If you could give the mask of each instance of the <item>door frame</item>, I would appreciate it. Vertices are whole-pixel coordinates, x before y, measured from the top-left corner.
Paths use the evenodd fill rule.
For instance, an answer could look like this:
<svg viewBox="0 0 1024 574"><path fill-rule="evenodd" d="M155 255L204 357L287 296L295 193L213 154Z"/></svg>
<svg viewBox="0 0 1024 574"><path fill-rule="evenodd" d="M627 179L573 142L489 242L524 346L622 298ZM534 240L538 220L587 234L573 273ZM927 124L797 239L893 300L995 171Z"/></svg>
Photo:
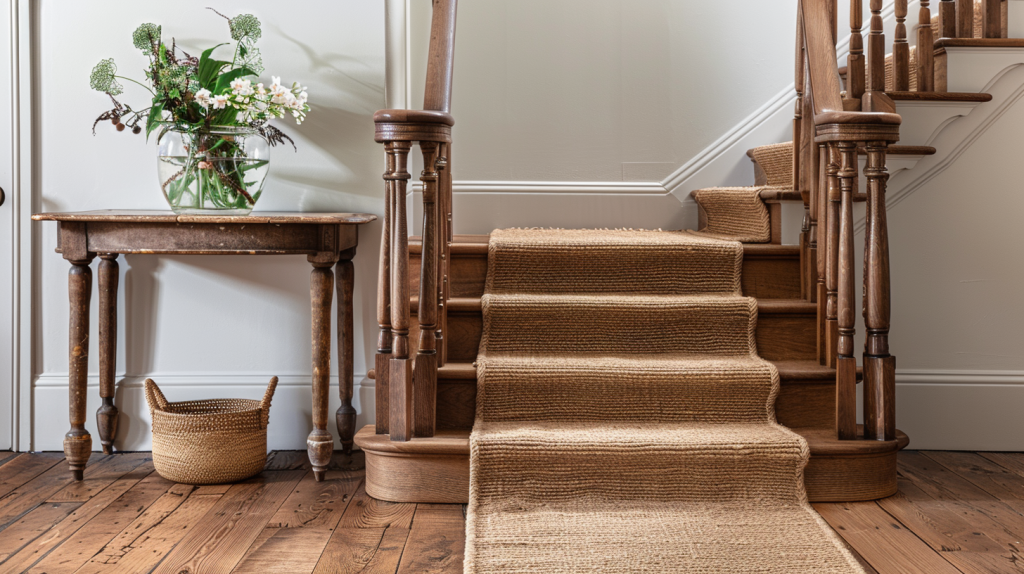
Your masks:
<svg viewBox="0 0 1024 574"><path fill-rule="evenodd" d="M5 117L0 123L0 186L5 190L6 200L0 211L0 335L0 450L31 451L33 303L32 294L34 247L31 219L37 195L34 188L34 118L32 102L34 57L32 28L37 4L29 0L9 0L6 10L0 16L0 29L7 29L9 41L0 48L0 88L9 96L1 99L9 104L0 106L0 111Z"/></svg>

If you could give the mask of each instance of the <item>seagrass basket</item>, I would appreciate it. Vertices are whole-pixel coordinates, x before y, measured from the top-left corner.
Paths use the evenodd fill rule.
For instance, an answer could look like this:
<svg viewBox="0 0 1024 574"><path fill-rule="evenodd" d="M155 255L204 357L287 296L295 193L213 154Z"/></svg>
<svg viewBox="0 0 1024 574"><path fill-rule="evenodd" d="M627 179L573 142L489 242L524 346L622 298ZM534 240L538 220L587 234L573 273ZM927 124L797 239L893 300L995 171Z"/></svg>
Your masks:
<svg viewBox="0 0 1024 574"><path fill-rule="evenodd" d="M267 457L267 427L271 402L278 380L274 376L270 381L262 401L243 399L218 399L177 402L168 402L156 383L150 379L145 380L146 398L152 415L153 461L156 470L163 478L179 483L199 485L232 482L250 477L262 471Z"/></svg>

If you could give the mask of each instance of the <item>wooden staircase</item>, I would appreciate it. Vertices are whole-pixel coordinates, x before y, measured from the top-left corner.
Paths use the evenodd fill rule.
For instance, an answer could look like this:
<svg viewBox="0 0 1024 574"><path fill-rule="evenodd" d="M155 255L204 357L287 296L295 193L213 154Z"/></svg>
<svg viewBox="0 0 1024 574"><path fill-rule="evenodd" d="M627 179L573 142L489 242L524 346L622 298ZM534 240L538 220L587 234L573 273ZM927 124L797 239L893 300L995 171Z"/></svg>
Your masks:
<svg viewBox="0 0 1024 574"><path fill-rule="evenodd" d="M811 501L844 501L877 499L895 493L895 455L909 440L901 432L895 441L842 441L835 438L836 400L836 369L820 365L817 359L817 305L801 296L801 246L769 244L745 244L742 277L743 295L757 298L759 315L756 334L759 355L777 365L782 389L776 403L777 420L806 438L811 448L811 462L804 477ZM482 331L481 301L487 270L488 235L456 235L451 245L449 266L451 297L447 306L448 328L446 335L449 362L437 371L436 436L396 443L366 427L356 440L367 453L368 471L379 478L366 484L371 496L392 501L446 502L457 503L468 501L469 435L474 423L477 387L475 361ZM423 242L410 237L410 292L417 292ZM415 296L411 301L410 343L415 349L419 301Z"/></svg>
<svg viewBox="0 0 1024 574"><path fill-rule="evenodd" d="M957 83L947 75L947 49L970 47L1024 47L1024 40L1006 39L1006 3L998 0L922 0L914 41L928 49L911 50L907 31L908 1L895 0L897 24L893 54L885 56L880 0L870 0L871 19L867 33L862 33L862 0L850 0L852 41L847 66L840 69L836 54L838 0L800 0L798 19L792 189L775 185L758 192L770 211L770 242L744 245L742 294L758 299L757 345L759 355L777 366L782 384L776 404L777 421L805 437L812 453L804 481L811 501L873 500L896 493L896 453L909 442L895 424L895 358L889 353L889 278L885 196L889 164L910 164L937 151L928 145L900 145L901 107L926 102L987 103L991 95L946 91ZM455 0L435 0L425 111L385 110L376 115L378 141L385 144L388 162L378 315L381 329L375 370L369 376L377 381L377 425L361 429L355 441L366 453L367 491L372 497L399 502L465 503L469 496L469 438L476 414L476 359L482 331L481 304L488 264L488 236L452 236L450 99L454 38ZM405 210L407 157L413 142L419 142L424 155L424 239L408 237ZM863 304L854 285L853 203L867 202ZM781 245L781 207L783 201L801 201L806 208L799 246ZM868 337L860 366L853 348L857 312L862 309ZM765 171L752 154L755 186L766 186ZM857 424L857 392L864 392L864 425Z"/></svg>

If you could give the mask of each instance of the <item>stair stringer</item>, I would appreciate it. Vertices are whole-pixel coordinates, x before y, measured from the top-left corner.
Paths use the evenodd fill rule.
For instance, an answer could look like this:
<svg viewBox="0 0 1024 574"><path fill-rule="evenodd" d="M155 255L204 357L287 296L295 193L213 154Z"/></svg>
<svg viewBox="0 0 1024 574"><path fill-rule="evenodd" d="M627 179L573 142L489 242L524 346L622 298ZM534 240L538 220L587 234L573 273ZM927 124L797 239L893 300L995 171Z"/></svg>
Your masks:
<svg viewBox="0 0 1024 574"><path fill-rule="evenodd" d="M904 116L904 122L901 128L901 145L929 145L936 148L936 154L915 160L911 159L913 165L898 166L889 158L890 175L886 195L887 208L891 210L906 198L920 190L949 167L968 149L979 141L985 134L1024 94L1024 50L1020 50L1021 62L997 72L998 77L987 86L986 92L994 96L990 102L926 107L919 104L929 104L933 102L897 102L897 112ZM864 218L862 208L856 219L856 233L863 234ZM926 141L912 139L930 131L930 139Z"/></svg>

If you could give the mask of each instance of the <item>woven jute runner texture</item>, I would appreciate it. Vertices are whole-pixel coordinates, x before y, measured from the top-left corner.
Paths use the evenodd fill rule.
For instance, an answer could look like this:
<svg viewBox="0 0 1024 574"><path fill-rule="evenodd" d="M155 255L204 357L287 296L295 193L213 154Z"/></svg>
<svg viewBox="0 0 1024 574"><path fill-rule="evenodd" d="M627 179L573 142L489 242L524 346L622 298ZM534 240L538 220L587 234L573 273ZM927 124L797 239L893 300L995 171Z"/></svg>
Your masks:
<svg viewBox="0 0 1024 574"><path fill-rule="evenodd" d="M470 441L471 490L467 524L466 572L471 574L600 572L787 573L863 573L862 568L808 502L802 479L809 454L805 440L775 422L774 405L780 386L776 367L756 356L756 301L740 295L742 244L688 232L613 230L499 230L491 234L487 279L483 303L484 325L478 363L477 417Z"/></svg>

